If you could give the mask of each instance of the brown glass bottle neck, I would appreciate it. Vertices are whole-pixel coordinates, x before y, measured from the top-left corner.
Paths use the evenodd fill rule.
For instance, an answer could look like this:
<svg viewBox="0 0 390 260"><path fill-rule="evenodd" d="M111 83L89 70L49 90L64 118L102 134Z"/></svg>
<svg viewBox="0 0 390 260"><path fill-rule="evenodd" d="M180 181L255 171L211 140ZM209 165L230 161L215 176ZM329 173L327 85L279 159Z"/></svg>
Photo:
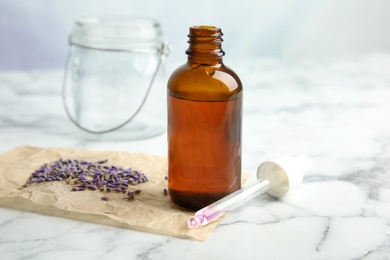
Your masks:
<svg viewBox="0 0 390 260"><path fill-rule="evenodd" d="M222 48L222 34L221 29L216 27L210 26L193 26L195 27L190 27L190 31L188 35L189 39L188 41L189 45L188 49L185 51L188 56L188 62L201 64L216 65L222 62L222 58L225 54Z"/></svg>

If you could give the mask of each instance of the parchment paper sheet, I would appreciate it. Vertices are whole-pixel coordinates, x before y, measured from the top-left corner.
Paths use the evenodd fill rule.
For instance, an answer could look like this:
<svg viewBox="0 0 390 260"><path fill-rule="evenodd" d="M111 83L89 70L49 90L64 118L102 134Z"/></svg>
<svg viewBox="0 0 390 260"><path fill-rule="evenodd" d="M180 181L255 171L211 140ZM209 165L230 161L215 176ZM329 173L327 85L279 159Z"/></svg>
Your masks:
<svg viewBox="0 0 390 260"><path fill-rule="evenodd" d="M194 213L174 204L163 192L167 185L167 157L143 154L109 151L98 151L57 148L42 148L26 146L20 146L0 156L0 206L22 210L37 212L43 214L68 218L141 231L204 241L209 237L220 221L216 221L198 229L188 229L186 221ZM71 191L72 186L62 182L52 182L33 184L23 189L19 189L33 172L45 163L56 161L61 158L66 159L75 159L93 161L108 159L107 165L112 165L124 167L131 167L144 173L149 178L148 182L129 187L129 190L142 189L141 193L137 195L133 201L123 200L125 194L113 192L107 193L89 190L76 192ZM100 200L103 195L109 197L108 201ZM247 179L247 175L242 175Z"/></svg>

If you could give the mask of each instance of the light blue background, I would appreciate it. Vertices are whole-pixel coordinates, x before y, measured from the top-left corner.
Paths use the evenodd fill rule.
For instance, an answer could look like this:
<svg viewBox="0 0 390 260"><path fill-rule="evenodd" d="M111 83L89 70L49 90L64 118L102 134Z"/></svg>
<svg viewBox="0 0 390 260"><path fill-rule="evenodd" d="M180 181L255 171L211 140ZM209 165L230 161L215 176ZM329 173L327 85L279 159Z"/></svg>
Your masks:
<svg viewBox="0 0 390 260"><path fill-rule="evenodd" d="M0 0L0 70L10 70L52 68L63 68L67 53L67 38L72 26L72 21L79 17L89 15L132 15L152 17L161 21L165 39L172 43L172 52L169 62L185 61L184 51L187 46L188 26L204 24L220 26L225 34L224 48L227 59L241 62L254 57L270 57L295 59L350 55L367 52L386 52L390 50L390 0L331 0L327 1L291 0L242 0L238 1L226 0L208 0L188 1L168 0L164 1L136 0Z"/></svg>

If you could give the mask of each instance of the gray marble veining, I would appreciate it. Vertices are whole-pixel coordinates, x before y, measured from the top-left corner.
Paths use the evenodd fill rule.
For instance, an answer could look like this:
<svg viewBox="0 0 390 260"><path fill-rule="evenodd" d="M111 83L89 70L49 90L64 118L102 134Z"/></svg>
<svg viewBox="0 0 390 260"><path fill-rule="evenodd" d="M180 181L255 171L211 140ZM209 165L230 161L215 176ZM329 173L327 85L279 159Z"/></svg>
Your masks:
<svg viewBox="0 0 390 260"><path fill-rule="evenodd" d="M191 259L207 258L219 259L390 259L390 54L386 52L347 58L296 62L276 60L265 60L246 62L237 71L244 84L243 169L252 175L249 182L253 181L257 167L262 161L285 155L307 154L313 159L313 167L307 174L301 187L279 200L262 195L230 213L206 242L199 242L133 231L0 208L0 254L2 259L66 259L73 257L88 259ZM21 145L48 146L151 153L166 155L166 133L154 138L128 142L99 142L83 140L75 135L62 107L60 92L62 80L62 71L44 70L27 72L0 72L0 153Z"/></svg>

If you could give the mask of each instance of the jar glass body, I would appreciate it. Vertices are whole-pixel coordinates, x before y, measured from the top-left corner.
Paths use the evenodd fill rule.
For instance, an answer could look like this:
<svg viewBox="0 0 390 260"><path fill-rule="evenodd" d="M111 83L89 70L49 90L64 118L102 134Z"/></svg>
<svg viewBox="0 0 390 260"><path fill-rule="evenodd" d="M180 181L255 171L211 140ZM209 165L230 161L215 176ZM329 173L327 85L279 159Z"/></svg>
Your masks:
<svg viewBox="0 0 390 260"><path fill-rule="evenodd" d="M160 134L166 130L166 124L164 117L166 110L166 101L163 97L165 91L163 86L166 79L165 69L162 60L160 32L158 23L151 19L125 17L121 18L107 17L106 18L82 19L76 22L70 40L70 47L64 83L64 104L78 134L88 139L107 140L126 140L146 138ZM129 122L125 123L130 118Z"/></svg>
<svg viewBox="0 0 390 260"><path fill-rule="evenodd" d="M168 83L168 172L169 194L173 202L184 207L196 210L206 206L227 195L241 188L241 138L242 116L242 87L240 79L232 70L224 65L221 58L212 56L197 58L189 57L188 62L177 69L171 76Z"/></svg>

